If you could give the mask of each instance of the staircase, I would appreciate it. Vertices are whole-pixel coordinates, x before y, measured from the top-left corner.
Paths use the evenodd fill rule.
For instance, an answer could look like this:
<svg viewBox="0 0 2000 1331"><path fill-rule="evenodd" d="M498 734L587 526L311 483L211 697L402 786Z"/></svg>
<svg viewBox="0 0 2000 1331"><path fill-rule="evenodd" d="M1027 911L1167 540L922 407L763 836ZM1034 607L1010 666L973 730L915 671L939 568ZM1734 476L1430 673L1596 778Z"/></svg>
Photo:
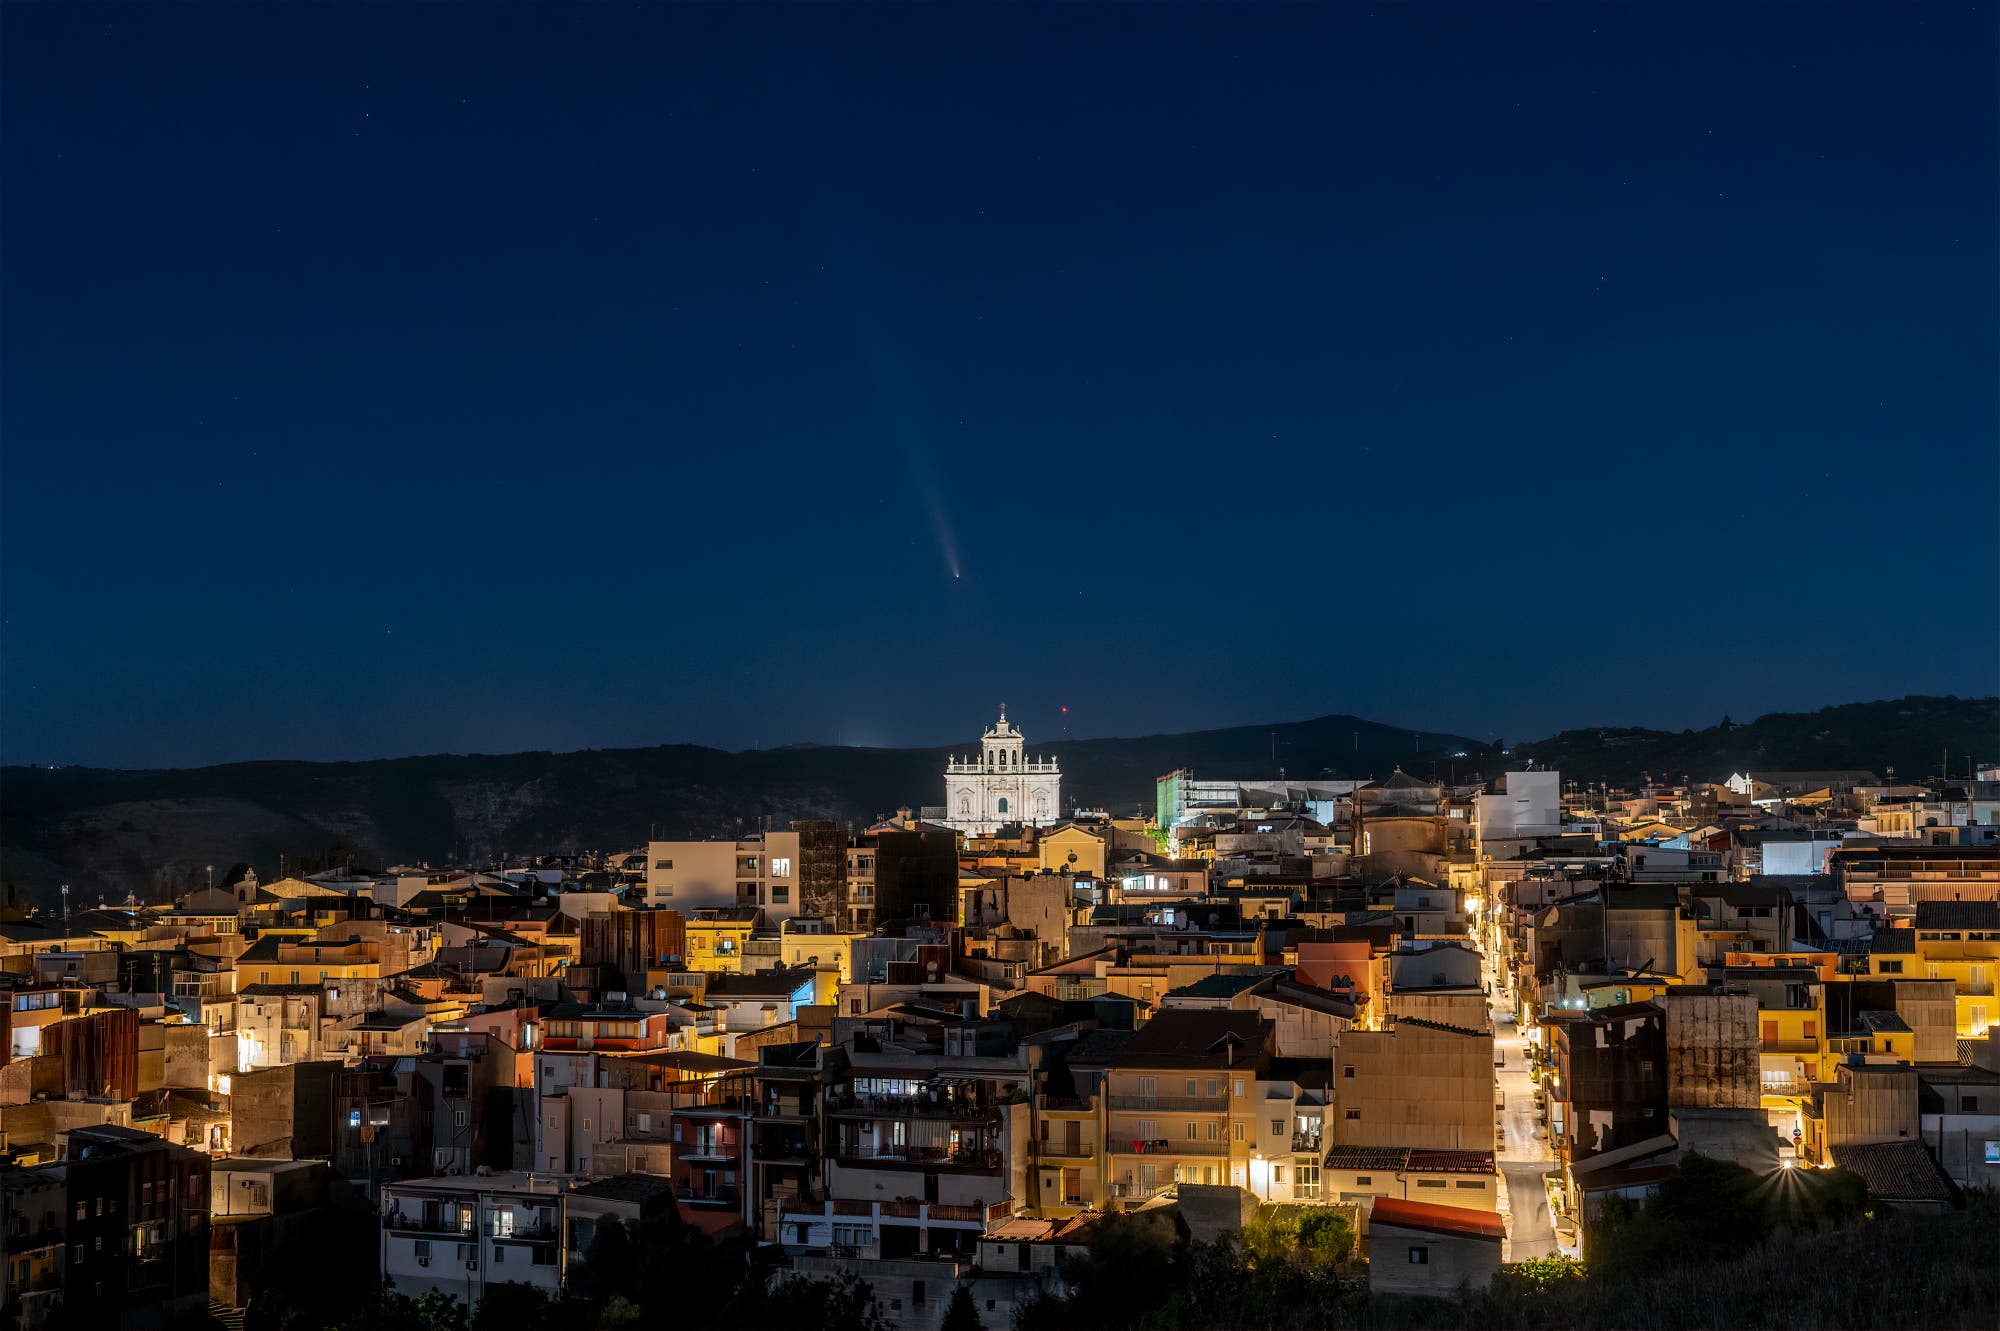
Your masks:
<svg viewBox="0 0 2000 1331"><path fill-rule="evenodd" d="M243 1308L235 1308L217 1301L211 1300L208 1307L210 1317L228 1331L243 1331L245 1313Z"/></svg>

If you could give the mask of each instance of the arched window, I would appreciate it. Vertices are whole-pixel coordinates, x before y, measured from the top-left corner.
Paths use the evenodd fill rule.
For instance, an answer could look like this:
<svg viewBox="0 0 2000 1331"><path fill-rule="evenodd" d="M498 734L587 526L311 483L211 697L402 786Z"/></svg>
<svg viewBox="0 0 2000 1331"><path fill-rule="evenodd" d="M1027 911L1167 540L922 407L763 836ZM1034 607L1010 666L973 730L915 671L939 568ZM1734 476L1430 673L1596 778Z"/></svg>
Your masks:
<svg viewBox="0 0 2000 1331"><path fill-rule="evenodd" d="M998 799L997 810L1000 815L1006 815L1009 811L1009 801L1005 796Z"/></svg>

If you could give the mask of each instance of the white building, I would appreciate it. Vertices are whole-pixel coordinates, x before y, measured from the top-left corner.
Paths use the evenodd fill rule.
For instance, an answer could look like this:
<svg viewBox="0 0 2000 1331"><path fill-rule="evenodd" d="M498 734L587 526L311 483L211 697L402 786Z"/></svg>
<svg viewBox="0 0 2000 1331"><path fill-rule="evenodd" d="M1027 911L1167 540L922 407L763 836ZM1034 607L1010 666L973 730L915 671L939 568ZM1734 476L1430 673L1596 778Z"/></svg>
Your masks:
<svg viewBox="0 0 2000 1331"><path fill-rule="evenodd" d="M946 813L941 823L967 835L989 834L1008 824L1049 825L1061 819L1060 774L1058 763L1046 758L1026 759L1022 733L1008 723L1003 704L997 724L984 732L981 752L977 760L953 758L945 772Z"/></svg>
<svg viewBox="0 0 2000 1331"><path fill-rule="evenodd" d="M433 1290L456 1297L467 1307L476 1307L490 1284L522 1282L554 1296L561 1289L561 1181L519 1172L409 1180L383 1184L381 1204L381 1274L397 1292L412 1298Z"/></svg>
<svg viewBox="0 0 2000 1331"><path fill-rule="evenodd" d="M1481 843L1557 835L1563 830L1560 803L1561 777L1557 770L1505 772L1499 791L1479 794L1475 803L1475 825L1477 840Z"/></svg>

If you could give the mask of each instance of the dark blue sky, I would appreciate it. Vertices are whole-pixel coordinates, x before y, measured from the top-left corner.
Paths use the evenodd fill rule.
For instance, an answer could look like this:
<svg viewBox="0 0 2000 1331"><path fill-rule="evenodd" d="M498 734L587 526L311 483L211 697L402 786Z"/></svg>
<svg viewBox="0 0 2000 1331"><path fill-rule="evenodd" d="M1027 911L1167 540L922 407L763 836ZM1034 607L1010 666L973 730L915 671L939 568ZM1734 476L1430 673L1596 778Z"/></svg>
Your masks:
<svg viewBox="0 0 2000 1331"><path fill-rule="evenodd" d="M1682 725L1907 692L1991 692L1996 658L1995 7L1933 4L1362 9L1358 7L1071 8L4 7L0 750L6 761L146 764L658 743L968 742L1003 697L1031 736L1134 733L1341 712L1512 739L1594 722Z"/></svg>

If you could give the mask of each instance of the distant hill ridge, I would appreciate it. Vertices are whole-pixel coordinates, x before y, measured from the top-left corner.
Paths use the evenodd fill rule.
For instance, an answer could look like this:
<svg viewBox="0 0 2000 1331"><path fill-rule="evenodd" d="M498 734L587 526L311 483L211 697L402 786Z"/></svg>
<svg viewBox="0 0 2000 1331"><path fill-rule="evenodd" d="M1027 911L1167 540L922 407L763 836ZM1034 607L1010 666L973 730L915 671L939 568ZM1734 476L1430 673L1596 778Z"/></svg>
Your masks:
<svg viewBox="0 0 2000 1331"><path fill-rule="evenodd" d="M669 837L725 836L813 816L859 826L899 807L938 803L947 748L869 749L803 745L735 753L687 744L645 748L495 755L439 755L354 762L266 761L174 770L0 767L0 874L35 900L50 901L58 884L71 883L77 901L123 897L243 861L274 868L281 854L297 866L349 850L363 864L630 847L654 831ZM1065 801L1071 806L1150 811L1155 777L1182 766L1217 777L1370 777L1395 770L1473 781L1531 761L1582 781L1719 780L1734 770L1864 768L1913 780L1938 773L1948 751L1954 775L1963 775L1965 760L2000 757L2000 700L1914 697L1763 717L1746 724L1677 733L1620 727L1572 730L1504 752L1482 740L1334 715L1299 721L1153 736L1035 743L1063 764Z"/></svg>

